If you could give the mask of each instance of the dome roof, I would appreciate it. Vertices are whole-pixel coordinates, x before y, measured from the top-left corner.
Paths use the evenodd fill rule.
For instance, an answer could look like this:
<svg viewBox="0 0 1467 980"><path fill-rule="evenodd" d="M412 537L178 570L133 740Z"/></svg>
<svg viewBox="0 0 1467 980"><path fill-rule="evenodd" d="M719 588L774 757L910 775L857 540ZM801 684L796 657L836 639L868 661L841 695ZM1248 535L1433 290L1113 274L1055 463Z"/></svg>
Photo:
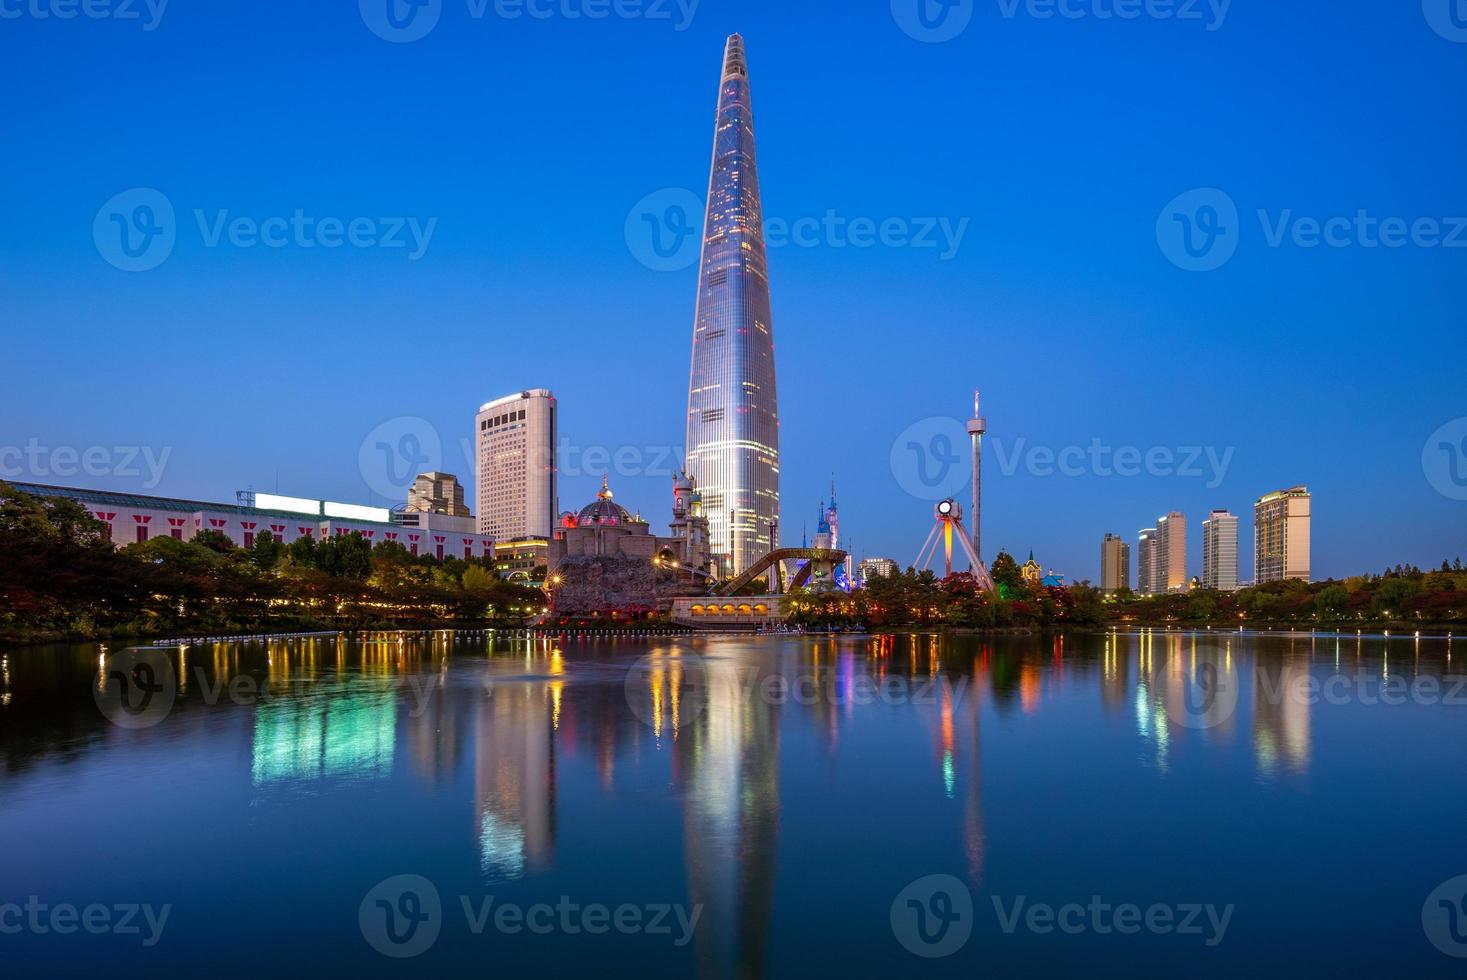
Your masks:
<svg viewBox="0 0 1467 980"><path fill-rule="evenodd" d="M625 526L636 522L632 515L624 508L615 503L605 476L602 487L595 501L581 509L576 519L577 525L582 527L599 525L608 526Z"/></svg>

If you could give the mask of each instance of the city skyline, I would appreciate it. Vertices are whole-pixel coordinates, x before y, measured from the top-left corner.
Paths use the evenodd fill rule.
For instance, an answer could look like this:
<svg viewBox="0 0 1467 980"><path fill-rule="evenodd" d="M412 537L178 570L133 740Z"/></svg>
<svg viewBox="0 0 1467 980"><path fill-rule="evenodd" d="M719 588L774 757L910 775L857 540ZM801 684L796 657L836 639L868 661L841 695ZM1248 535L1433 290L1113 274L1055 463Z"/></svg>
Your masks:
<svg viewBox="0 0 1467 980"><path fill-rule="evenodd" d="M1120 86L1176 71L1214 48L1246 45L1283 54L1276 32L1305 25L1296 11L1266 23L1236 18L1216 37L1130 24L1100 59L1089 25L992 22L942 46L914 42L881 10L833 25L813 12L724 11L710 4L683 34L616 22L565 30L439 31L418 45L394 46L320 11L299 10L301 33L285 39L280 81L291 97L244 104L228 133L208 129L188 140L145 114L74 105L63 88L13 107L17 128L40 127L64 106L78 121L50 147L22 143L0 168L29 193L16 202L14 226L38 229L34 238L0 240L0 317L16 325L14 356L33 370L15 378L0 433L12 479L215 500L247 486L372 503L399 502L363 474L358 455L378 424L421 418L439 438L437 468L469 478L463 408L527 384L553 385L565 406L563 429L574 446L641 451L644 464L630 475L609 466L625 500L657 512L681 447L682 383L606 385L608 365L627 377L680 378L687 367L687 298L697 270L653 271L629 247L623 230L639 199L674 187L698 197L707 160L707 69L730 30L742 30L758 53L767 215L787 232L773 252L780 314L782 494L801 512L841 473L845 529L861 553L910 562L931 513L890 471L888 452L909 426L939 416L962 428L967 390L981 384L995 433L987 442L984 555L1035 551L1074 578L1092 573L1095 541L1107 529L1141 527L1161 510L1241 513L1270 488L1305 483L1330 502L1313 537L1313 578L1348 575L1402 562L1435 566L1443 531L1461 527L1461 505L1422 464L1437 429L1463 414L1450 353L1460 344L1449 252L1259 247L1257 230L1226 268L1200 275L1175 268L1157 249L1153 225L1166 202L1189 187L1220 186L1250 212L1422 214L1467 210L1452 179L1463 136L1449 131L1422 156L1374 144L1318 173L1338 119L1285 116L1246 68L1216 62L1192 94L1164 92L1158 112L1187 118L1202 105L1211 126L1234 136L1220 152L1202 129L1177 132L1159 149L1135 120L1093 117L1061 77L1103 65ZM193 214L261 219L301 208L312 214L438 217L430 251L415 263L383 251L209 246ZM363 104L417 108L387 83L408 63L431 90L463 91L471 69L509 78L549 62L560 69L510 107L455 100L398 120L333 101L320 67L334 54L361 60ZM105 201L130 187L158 187L179 214L179 241L170 260L150 272L127 274L98 256L91 225ZM226 372L231 395L180 413L168 385L137 385L125 402L72 368L75 350L118 352L122 336L134 342L139 369L172 378L206 361ZM47 55L64 47L106 70L129 71L146 39L18 22L12 70L49 78ZM847 232L853 218L970 220L959 250L863 246L823 236L829 210ZM156 36L157 71L179 70L200 50L227 50L249 21L236 11L201 20L179 11ZM1206 411L1153 412L1099 383L1144 356L1157 372L1156 397L1186 399L1204 350L1218 384ZM1368 10L1368 30L1427 70L1461 72L1457 51L1412 17ZM1096 441L1107 450L1172 451L1171 475L1110 476L1089 461L1072 477L1035 458ZM103 477L62 476L57 450L146 448L167 465L129 477L119 460ZM870 125L851 127L814 110L835 91L828 68L858 43L881 67L842 76L842 96L866 106ZM1446 92L1411 89L1389 124L1421 132L1450 107ZM1338 96L1370 107L1405 83L1371 66ZM1316 398L1279 381L1302 370L1330 380L1341 425L1319 417ZM406 323L431 326L416 374L387 352ZM983 346L982 365L945 380L936 361L958 339ZM1289 129L1269 175L1257 174L1248 140L1279 140L1277 124L1254 130L1258 113ZM957 93L982 87L976 64L1014 80L1011 94L973 107ZM579 111L590 87L639 113L631 125ZM1412 379L1412 399L1365 401L1381 370ZM381 166L342 165L361 132L381 133ZM1056 129L1079 135L1061 155L1024 120L1057 111ZM590 499L602 473L584 466L563 477L565 500ZM197 92L166 90L170 111L210 118ZM946 122L976 110L998 154ZM577 119L580 131L504 139L545 119ZM1297 85L1318 85L1317 52L1285 65ZM807 216L820 221L817 246L795 244L790 224ZM613 150L602 168L568 168L588 144ZM922 83L930 98L893 103L895 77ZM612 49L638 68L614 79L596 68ZM1189 446L1212 450L1221 467L1201 456L1192 476L1179 474ZM492 336L490 365L453 355ZM1354 31L1308 21L1332 42L1347 43ZM1421 178L1404 188L1382 177L1404 166ZM50 166L56 158L98 161L88 172ZM1096 196L1097 184L1074 173L1103 175L1116 193ZM1242 536L1240 567L1253 566L1253 537ZM237 132L250 136L245 160L232 161ZM1253 362L1247 349L1273 343L1270 362ZM1406 342L1379 323L1409 323ZM220 98L248 84L226 76ZM311 385L281 383L295 370Z"/></svg>

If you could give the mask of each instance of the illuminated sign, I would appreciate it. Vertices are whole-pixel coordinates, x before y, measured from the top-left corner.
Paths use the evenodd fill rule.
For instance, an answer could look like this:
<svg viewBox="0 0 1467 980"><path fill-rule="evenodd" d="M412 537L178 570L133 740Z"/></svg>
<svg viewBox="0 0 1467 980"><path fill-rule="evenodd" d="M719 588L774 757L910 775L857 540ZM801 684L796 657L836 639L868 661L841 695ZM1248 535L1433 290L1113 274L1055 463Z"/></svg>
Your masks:
<svg viewBox="0 0 1467 980"><path fill-rule="evenodd" d="M329 501L324 503L324 512L326 516L350 520L357 520L381 523L391 523L391 511L384 508L375 508L348 504L334 503Z"/></svg>
<svg viewBox="0 0 1467 980"><path fill-rule="evenodd" d="M259 509L281 511L319 516L321 512L321 501L262 493L256 493L254 506Z"/></svg>

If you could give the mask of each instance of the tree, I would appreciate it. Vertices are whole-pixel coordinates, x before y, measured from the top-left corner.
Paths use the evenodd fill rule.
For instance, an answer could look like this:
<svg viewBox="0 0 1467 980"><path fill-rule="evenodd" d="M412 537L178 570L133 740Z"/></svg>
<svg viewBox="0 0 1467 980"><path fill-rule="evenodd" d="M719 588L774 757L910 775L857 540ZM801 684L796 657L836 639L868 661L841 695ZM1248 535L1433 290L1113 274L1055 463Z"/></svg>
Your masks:
<svg viewBox="0 0 1467 980"><path fill-rule="evenodd" d="M196 533L191 542L221 554L229 554L235 550L234 542L224 532L214 529L205 529Z"/></svg>
<svg viewBox="0 0 1467 980"><path fill-rule="evenodd" d="M995 559L990 571L990 575L1003 598L1013 598L1023 593L1024 589L1022 572L1014 558L1006 551L1001 550Z"/></svg>
<svg viewBox="0 0 1467 980"><path fill-rule="evenodd" d="M1349 607L1350 594L1346 587L1337 583L1332 583L1324 588L1315 598L1316 612L1321 619L1336 620L1342 618Z"/></svg>
<svg viewBox="0 0 1467 980"><path fill-rule="evenodd" d="M253 546L249 551L249 560L258 568L266 571L273 570L283 558L286 552L286 546L274 537L273 533L267 530L260 533L255 539Z"/></svg>

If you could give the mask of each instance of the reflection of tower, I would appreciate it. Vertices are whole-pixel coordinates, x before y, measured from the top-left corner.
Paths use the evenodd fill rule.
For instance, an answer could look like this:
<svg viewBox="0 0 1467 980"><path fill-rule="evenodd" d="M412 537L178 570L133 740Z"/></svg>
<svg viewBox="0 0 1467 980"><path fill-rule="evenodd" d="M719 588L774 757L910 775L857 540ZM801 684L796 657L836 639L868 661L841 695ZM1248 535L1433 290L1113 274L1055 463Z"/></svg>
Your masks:
<svg viewBox="0 0 1467 980"><path fill-rule="evenodd" d="M700 978L763 977L773 901L779 802L779 707L743 697L751 680L735 660L706 661L706 709L692 724L690 733L675 743L683 756L680 767L686 778L685 857L691 901L705 910L695 935Z"/></svg>
<svg viewBox="0 0 1467 980"><path fill-rule="evenodd" d="M966 425L972 444L972 512L970 518L970 529L973 552L981 557L981 448L983 436L986 432L986 420L982 417L979 405L980 391L974 390L974 416Z"/></svg>
<svg viewBox="0 0 1467 980"><path fill-rule="evenodd" d="M1289 659L1284 661L1259 659L1254 665L1253 737L1257 763L1262 771L1272 774L1282 765L1301 773L1309 768L1311 753L1309 671L1308 662Z"/></svg>
<svg viewBox="0 0 1467 980"><path fill-rule="evenodd" d="M481 702L476 737L475 788L481 868L487 874L513 878L548 864L554 855L555 835L556 781L551 693L545 684L524 683L499 687Z"/></svg>

